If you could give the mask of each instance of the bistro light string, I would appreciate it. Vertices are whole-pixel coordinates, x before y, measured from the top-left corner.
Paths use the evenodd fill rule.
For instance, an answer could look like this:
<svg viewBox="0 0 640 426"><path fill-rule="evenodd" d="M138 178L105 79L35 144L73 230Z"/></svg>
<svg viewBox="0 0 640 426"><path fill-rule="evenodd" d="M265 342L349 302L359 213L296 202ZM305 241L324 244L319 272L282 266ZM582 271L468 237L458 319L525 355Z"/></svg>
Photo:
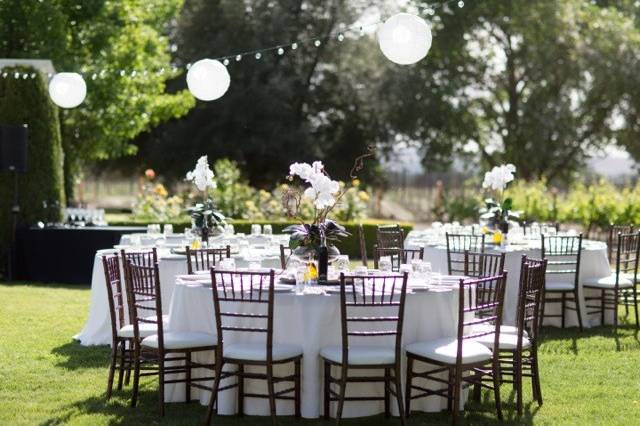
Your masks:
<svg viewBox="0 0 640 426"><path fill-rule="evenodd" d="M87 92L86 79L94 81L112 74L122 77L134 78L138 76L145 76L151 73L163 74L169 72L176 74L182 71L187 71L186 81L190 92L200 100L211 101L219 98L225 94L232 81L227 67L232 63L249 60L259 61L271 53L281 56L288 52L294 52L306 46L317 48L331 41L343 42L351 33L363 34L367 28L381 25L377 32L379 44L382 52L389 60L402 65L413 64L424 58L431 47L432 38L430 26L419 16L407 13L399 13L384 21L380 20L363 24L356 24L333 31L323 35L307 37L288 42L252 50L243 51L213 58L206 58L181 66L165 67L153 70L139 69L102 70L98 72L63 72L55 74L48 73L49 83L49 93L54 103L63 108L75 108L83 102ZM419 9L424 15L434 16L437 10L452 7L464 8L464 0L450 0L439 3L421 5ZM6 72L0 72L0 78L29 79L36 79L37 73Z"/></svg>

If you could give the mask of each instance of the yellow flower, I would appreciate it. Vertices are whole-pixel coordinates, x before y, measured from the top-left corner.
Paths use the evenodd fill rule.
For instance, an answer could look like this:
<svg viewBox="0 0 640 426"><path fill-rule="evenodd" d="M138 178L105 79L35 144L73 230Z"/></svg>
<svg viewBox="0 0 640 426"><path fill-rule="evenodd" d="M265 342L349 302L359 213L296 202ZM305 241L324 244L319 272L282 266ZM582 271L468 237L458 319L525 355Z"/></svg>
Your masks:
<svg viewBox="0 0 640 426"><path fill-rule="evenodd" d="M483 226L481 229L481 233L486 235L488 233L488 229L487 226Z"/></svg>
<svg viewBox="0 0 640 426"><path fill-rule="evenodd" d="M492 239L494 244L500 244L502 241L502 235L501 231L497 230L499 231L494 232Z"/></svg>
<svg viewBox="0 0 640 426"><path fill-rule="evenodd" d="M359 194L358 194L361 201L365 202L369 201L370 197L365 191L360 191Z"/></svg>
<svg viewBox="0 0 640 426"><path fill-rule="evenodd" d="M352 185L355 187L359 187L360 185L360 180L358 179L353 179L352 181Z"/></svg>
<svg viewBox="0 0 640 426"><path fill-rule="evenodd" d="M168 196L168 193L164 186L161 184L157 184L154 188L153 190L155 194L161 197L165 197Z"/></svg>

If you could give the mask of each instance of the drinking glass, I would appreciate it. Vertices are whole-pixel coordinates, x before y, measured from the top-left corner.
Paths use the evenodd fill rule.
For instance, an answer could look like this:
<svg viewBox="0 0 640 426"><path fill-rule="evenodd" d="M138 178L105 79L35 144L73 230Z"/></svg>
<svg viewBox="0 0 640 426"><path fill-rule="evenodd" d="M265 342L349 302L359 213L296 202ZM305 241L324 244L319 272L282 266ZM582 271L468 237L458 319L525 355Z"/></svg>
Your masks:
<svg viewBox="0 0 640 426"><path fill-rule="evenodd" d="M251 227L251 234L254 235L260 235L261 233L261 225L257 224L252 224Z"/></svg>
<svg viewBox="0 0 640 426"><path fill-rule="evenodd" d="M356 268L354 272L356 276L364 276L368 275L368 268L365 266L359 266L357 267Z"/></svg>
<svg viewBox="0 0 640 426"><path fill-rule="evenodd" d="M295 270L295 279L296 283L295 292L299 295L304 294L306 286L305 278L306 270L306 265L298 265Z"/></svg>
<svg viewBox="0 0 640 426"><path fill-rule="evenodd" d="M412 265L408 264L401 264L399 268L399 272L401 273L405 273L411 274L412 270Z"/></svg>
<svg viewBox="0 0 640 426"><path fill-rule="evenodd" d="M220 261L220 265L221 269L226 270L236 270L235 259L231 258L225 258L227 259L223 259Z"/></svg>
<svg viewBox="0 0 640 426"><path fill-rule="evenodd" d="M336 258L335 263L336 269L341 272L344 272L348 270L350 265L349 259L349 255L338 255Z"/></svg>
<svg viewBox="0 0 640 426"><path fill-rule="evenodd" d="M235 231L234 225L232 224L227 224L225 227L225 233L230 235L234 235Z"/></svg>
<svg viewBox="0 0 640 426"><path fill-rule="evenodd" d="M165 236L172 235L173 233L173 228L172 224L164 224L163 232Z"/></svg>
<svg viewBox="0 0 640 426"><path fill-rule="evenodd" d="M265 235L272 235L273 233L272 225L270 224L266 224L263 226L262 233Z"/></svg>
<svg viewBox="0 0 640 426"><path fill-rule="evenodd" d="M385 272L391 272L392 270L392 264L391 257L389 256L383 256L379 259L378 264L379 270Z"/></svg>

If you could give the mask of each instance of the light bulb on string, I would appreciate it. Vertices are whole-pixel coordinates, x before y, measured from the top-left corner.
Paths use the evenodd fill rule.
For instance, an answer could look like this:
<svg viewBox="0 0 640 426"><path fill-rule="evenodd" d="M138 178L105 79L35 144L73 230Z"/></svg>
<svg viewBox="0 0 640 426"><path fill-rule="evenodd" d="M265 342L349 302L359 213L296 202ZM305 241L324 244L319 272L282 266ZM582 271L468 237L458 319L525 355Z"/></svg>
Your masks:
<svg viewBox="0 0 640 426"><path fill-rule="evenodd" d="M459 0L461 1L458 1L458 6L459 8L463 8L465 4L463 0Z"/></svg>
<svg viewBox="0 0 640 426"><path fill-rule="evenodd" d="M278 55L282 55L284 54L284 50L281 46L277 51Z"/></svg>
<svg viewBox="0 0 640 426"><path fill-rule="evenodd" d="M228 66L230 62L228 58L225 58L223 61L223 65Z"/></svg>
<svg viewBox="0 0 640 426"><path fill-rule="evenodd" d="M260 60L262 56L263 55L259 52L258 51L255 55L255 59L258 60Z"/></svg>
<svg viewBox="0 0 640 426"><path fill-rule="evenodd" d="M236 55L235 59L237 62L241 61L242 57L242 55Z"/></svg>
<svg viewBox="0 0 640 426"><path fill-rule="evenodd" d="M320 47L321 45L321 41L319 40L315 40L314 44L316 48L317 47Z"/></svg>
<svg viewBox="0 0 640 426"><path fill-rule="evenodd" d="M344 35L341 33L337 35L339 36L337 37L338 41L342 42L344 39Z"/></svg>
<svg viewBox="0 0 640 426"><path fill-rule="evenodd" d="M293 43L291 46L292 51L293 50L296 50L298 48L298 44L297 43Z"/></svg>

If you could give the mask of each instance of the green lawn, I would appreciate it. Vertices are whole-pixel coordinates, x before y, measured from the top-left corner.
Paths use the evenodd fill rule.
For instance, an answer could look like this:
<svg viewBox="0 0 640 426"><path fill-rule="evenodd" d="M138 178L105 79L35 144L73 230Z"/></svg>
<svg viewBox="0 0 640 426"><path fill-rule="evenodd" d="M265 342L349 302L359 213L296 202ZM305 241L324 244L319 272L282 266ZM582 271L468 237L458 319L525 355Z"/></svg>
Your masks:
<svg viewBox="0 0 640 426"><path fill-rule="evenodd" d="M80 330L87 313L89 289L70 286L36 285L0 285L0 425L29 424L147 424L152 423L199 424L206 409L198 404L168 404L166 417L162 419L157 415L156 383L151 377L143 380L141 402L135 410L128 406L129 388L117 393L108 404L104 399L109 348L105 347L83 347L72 341L71 336ZM561 424L628 424L637 422L640 417L640 343L634 327L622 326L617 339L609 328L591 329L580 335L576 329L565 331L553 329L545 330L545 338L540 348L544 405L541 409L530 403L529 388L525 395L526 414L520 423ZM487 392L483 404L467 405L465 419L469 424L495 423L492 398ZM247 425L270 424L266 417L235 418L218 417L215 424L230 425ZM447 424L449 420L446 414L420 414L411 416L410 423L416 425L439 423ZM346 425L400 424L396 421L377 417L346 421ZM515 423L513 397L508 386L504 386L503 397L506 401L505 414L508 420ZM279 424L334 424L318 420L298 422L289 417L282 417Z"/></svg>

